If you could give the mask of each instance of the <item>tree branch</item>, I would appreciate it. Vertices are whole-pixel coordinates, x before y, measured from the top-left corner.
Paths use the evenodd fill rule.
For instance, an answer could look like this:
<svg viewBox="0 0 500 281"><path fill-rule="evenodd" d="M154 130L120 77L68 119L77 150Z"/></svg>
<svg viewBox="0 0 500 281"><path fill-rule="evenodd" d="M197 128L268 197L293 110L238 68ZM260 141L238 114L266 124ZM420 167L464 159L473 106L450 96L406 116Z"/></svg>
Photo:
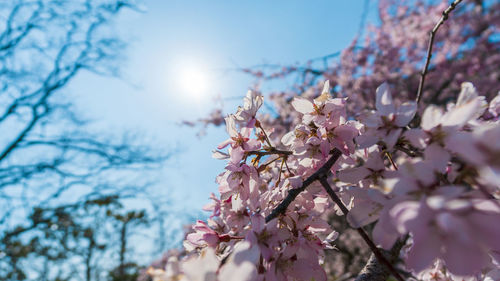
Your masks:
<svg viewBox="0 0 500 281"><path fill-rule="evenodd" d="M246 153L249 155L263 156L270 155L277 155L286 156L294 154L292 153L294 152L281 150L275 149L269 149L271 150L259 151L250 151Z"/></svg>
<svg viewBox="0 0 500 281"><path fill-rule="evenodd" d="M275 208L273 210L270 215L266 216L266 223L277 217L281 214L285 212L288 207L300 193L306 189L310 184L324 176L328 174L331 168L335 163L341 155L342 153L341 151L335 148L332 152L330 157L325 164L324 164L313 174L306 179L303 183L301 187L289 190L287 197Z"/></svg>
<svg viewBox="0 0 500 281"><path fill-rule="evenodd" d="M372 254L364 267L354 281L386 281L390 274L386 267L382 266L374 254ZM401 248L405 245L406 239L402 239L397 241L390 251L382 250L383 255L392 263L396 262L400 252Z"/></svg>
<svg viewBox="0 0 500 281"><path fill-rule="evenodd" d="M356 228L357 231L369 247L379 262L383 264L387 269L396 279L400 281L405 281L399 274L389 261L385 258L381 252L367 234L361 226L360 228ZM319 180L327 193L331 198L337 205L345 216L350 212L341 200L332 189L327 181L327 177L325 173Z"/></svg>
<svg viewBox="0 0 500 281"><path fill-rule="evenodd" d="M450 5L447 9L443 11L442 16L438 22L430 32L430 37L425 64L422 70L418 88L416 101L417 105L420 102L423 89L426 75L427 75L428 69L432 55L433 44L434 42L435 36L438 30L443 23L447 20L449 15L462 0L456 0L450 4Z"/></svg>
<svg viewBox="0 0 500 281"><path fill-rule="evenodd" d="M301 187L290 190L287 196L266 218L266 222L268 222L285 212L288 207L300 193L306 189L310 184L317 180L319 180L331 198L339 207L346 217L349 211L332 189L326 180L331 168L342 154L341 151L335 148L332 152L330 157L326 163L321 166L318 170L304 181ZM379 262L385 265L389 272L399 281L404 281L404 280L392 265L382 254L368 235L362 228L356 228L359 234L370 248Z"/></svg>

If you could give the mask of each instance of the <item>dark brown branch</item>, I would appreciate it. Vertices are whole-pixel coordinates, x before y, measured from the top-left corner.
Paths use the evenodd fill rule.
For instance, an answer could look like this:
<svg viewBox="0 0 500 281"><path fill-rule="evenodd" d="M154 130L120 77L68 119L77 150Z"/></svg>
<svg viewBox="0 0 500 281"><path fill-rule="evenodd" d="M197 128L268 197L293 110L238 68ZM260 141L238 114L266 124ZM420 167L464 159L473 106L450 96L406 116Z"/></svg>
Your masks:
<svg viewBox="0 0 500 281"><path fill-rule="evenodd" d="M430 37L425 64L422 70L418 88L416 101L418 105L419 101L420 102L423 89L426 75L427 75L428 69L432 55L433 44L434 42L435 36L438 30L443 23L448 19L449 15L462 0L456 0L450 4L450 5L447 9L443 11L442 16L438 22L434 27L430 33Z"/></svg>
<svg viewBox="0 0 500 281"><path fill-rule="evenodd" d="M301 187L289 190L287 197L275 208L273 210L270 215L266 216L266 223L277 217L281 214L285 212L288 207L300 193L306 189L310 184L328 174L331 168L335 163L341 155L342 153L341 151L335 148L332 152L330 157L325 164L324 164L313 174L306 179L303 183Z"/></svg>
<svg viewBox="0 0 500 281"><path fill-rule="evenodd" d="M364 267L354 281L386 281L391 273L385 268L387 267L382 266L374 254L372 254ZM397 241L390 251L381 250L383 254L391 263L395 263L398 259L401 248L405 245L407 239L403 239Z"/></svg>
<svg viewBox="0 0 500 281"><path fill-rule="evenodd" d="M251 151L246 153L249 155L263 156L270 155L280 155L285 156L293 154L293 152L289 151L278 150L276 149L270 149L272 150L260 151Z"/></svg>
<svg viewBox="0 0 500 281"><path fill-rule="evenodd" d="M421 152L410 149L405 147L401 145L397 145L394 147L397 151L398 150L405 153L408 156L413 158L414 157L421 157L424 155Z"/></svg>
<svg viewBox="0 0 500 281"><path fill-rule="evenodd" d="M360 235L376 257L379 262L383 264L396 279L400 281L405 281L403 279L392 265L383 255L362 227L356 229L359 234ZM327 193L330 197L337 205L345 216L350 212L341 200L332 189L327 181L327 174L324 174L319 180Z"/></svg>

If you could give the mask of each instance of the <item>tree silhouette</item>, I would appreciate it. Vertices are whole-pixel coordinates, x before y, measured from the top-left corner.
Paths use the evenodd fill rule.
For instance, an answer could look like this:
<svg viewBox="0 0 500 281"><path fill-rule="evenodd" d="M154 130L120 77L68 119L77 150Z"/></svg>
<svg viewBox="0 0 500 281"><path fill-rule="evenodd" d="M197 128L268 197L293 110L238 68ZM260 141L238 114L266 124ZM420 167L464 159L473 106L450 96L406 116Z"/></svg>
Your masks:
<svg viewBox="0 0 500 281"><path fill-rule="evenodd" d="M101 280L108 265L96 268L98 255L105 256L110 242L102 235L115 219L105 215L106 210L112 212L121 207L120 198L134 196L149 184L143 177L168 158L168 154L153 149L131 134L103 133L92 129L89 123L75 109L71 102L75 98L65 89L83 71L105 76L119 76L118 61L126 44L113 33L113 20L124 10L140 11L132 0L79 0L69 1L47 0L14 0L0 3L0 203L0 280Z"/></svg>

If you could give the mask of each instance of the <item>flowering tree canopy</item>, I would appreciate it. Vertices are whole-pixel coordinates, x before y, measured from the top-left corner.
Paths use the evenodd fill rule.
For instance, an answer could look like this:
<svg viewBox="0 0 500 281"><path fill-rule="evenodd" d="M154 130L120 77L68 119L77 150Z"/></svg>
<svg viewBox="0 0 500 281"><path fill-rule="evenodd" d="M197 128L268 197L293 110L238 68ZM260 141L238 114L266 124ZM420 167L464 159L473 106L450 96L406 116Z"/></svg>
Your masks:
<svg viewBox="0 0 500 281"><path fill-rule="evenodd" d="M236 280L300 280L327 280L325 250L333 249L340 234L327 222L330 215L345 216L350 226L357 231L373 254L372 268L365 268L356 280L386 280L390 274L398 280L500 280L500 274L500 92L500 43L498 39L500 20L500 3L462 3L458 0L450 5L446 3L430 4L420 1L396 5L397 1L380 1L381 26L371 28L363 47L357 47L357 40L341 54L339 62L317 73L289 67L266 77L271 78L303 71L305 79L290 92L269 95L278 115L258 114L265 99L258 91L249 91L237 112L224 118L229 139L219 144L213 156L227 162L226 168L217 178L220 195L211 194L211 203L204 208L212 214L207 221L197 221L184 242L185 254L170 256L164 268L148 270L154 280ZM265 78L263 72L253 73ZM450 24L442 24L449 18Z"/></svg>

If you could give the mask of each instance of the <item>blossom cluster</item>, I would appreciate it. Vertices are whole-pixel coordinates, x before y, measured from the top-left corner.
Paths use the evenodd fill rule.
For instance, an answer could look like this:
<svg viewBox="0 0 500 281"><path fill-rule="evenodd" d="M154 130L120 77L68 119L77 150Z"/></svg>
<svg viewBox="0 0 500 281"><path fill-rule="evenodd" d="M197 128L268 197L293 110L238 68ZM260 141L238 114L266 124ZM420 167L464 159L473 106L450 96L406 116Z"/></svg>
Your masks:
<svg viewBox="0 0 500 281"><path fill-rule="evenodd" d="M274 79L297 73L304 78L287 92L273 93L266 97L273 103L274 114L256 114L264 101L257 92L249 92L237 112L224 118L229 137L214 153L214 157L227 161L226 170L217 177L220 195L212 194L210 204L204 208L212 214L207 221L198 221L187 236L184 244L188 255L173 258L166 268L155 270L157 280L229 280L237 274L239 280L326 280L331 275L325 253L336 255L335 241L343 236L329 225L332 216L343 215L346 206L348 212L345 219L353 229L370 229L370 237L380 247L394 250L403 245L393 265L409 280L500 280L500 131L499 56L500 3L484 1L465 1L453 11L452 24L443 25L435 38L433 58L419 104L414 99L428 40L428 32L449 5L448 1L412 1L380 0L379 5L380 25L368 27L370 31L362 43L356 37L349 48L342 51L335 62L320 61L325 69L316 69L313 61L303 67L284 67L273 73L243 70L261 79ZM336 205L314 176L327 165L326 181L341 202ZM204 123L218 125L222 119L220 112ZM341 154L331 166L326 164L337 154ZM289 201L290 194L299 194Z"/></svg>
<svg viewBox="0 0 500 281"><path fill-rule="evenodd" d="M257 113L263 102L263 95L250 91L245 98L243 107L225 118L229 138L218 146L213 156L227 162L225 169L217 178L220 195L211 194L211 202L204 209L212 214L207 221L196 221L183 244L188 254L183 257L171 256L165 268L149 270L154 280L234 280L235 275L240 280L328 280L323 266L326 250L335 249L334 241L340 234L328 225L328 216L341 213L317 181L303 188L315 172L322 168L336 151L341 154L329 169L327 180L348 209L347 220L354 229L373 223L373 242L388 250L398 241L405 244L401 252L400 269L419 280L495 280L500 271L500 199L500 141L500 94L488 103L484 97L479 95L471 83L463 83L456 102L447 104L445 108L429 105L418 119L417 105L414 101L401 102L393 99L390 85L385 83L378 87L375 94L375 109L364 112L352 119L346 112L347 98L333 98L327 80L314 99L295 97L291 102L297 117L290 123L288 132L276 131L264 125ZM277 216L272 214L294 189L302 191Z"/></svg>

